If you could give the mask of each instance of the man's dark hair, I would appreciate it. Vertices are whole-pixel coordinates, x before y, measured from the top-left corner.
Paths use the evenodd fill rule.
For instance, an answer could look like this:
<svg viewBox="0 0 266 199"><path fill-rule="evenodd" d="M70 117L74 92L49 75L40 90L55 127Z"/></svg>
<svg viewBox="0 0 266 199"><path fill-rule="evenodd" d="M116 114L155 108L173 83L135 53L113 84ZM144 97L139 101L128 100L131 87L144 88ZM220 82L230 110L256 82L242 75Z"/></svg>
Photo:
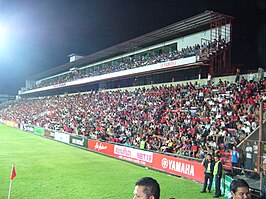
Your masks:
<svg viewBox="0 0 266 199"><path fill-rule="evenodd" d="M153 196L156 198L154 199L159 199L160 197L160 187L157 181L154 179L150 177L144 177L140 179L134 184L137 186L144 186L143 192L147 195L147 197Z"/></svg>
<svg viewBox="0 0 266 199"><path fill-rule="evenodd" d="M233 180L231 184L230 185L230 191L233 191L231 192L236 193L237 189L237 188L241 187L245 187L249 188L249 186L247 182L245 180L241 179L236 179L238 180Z"/></svg>

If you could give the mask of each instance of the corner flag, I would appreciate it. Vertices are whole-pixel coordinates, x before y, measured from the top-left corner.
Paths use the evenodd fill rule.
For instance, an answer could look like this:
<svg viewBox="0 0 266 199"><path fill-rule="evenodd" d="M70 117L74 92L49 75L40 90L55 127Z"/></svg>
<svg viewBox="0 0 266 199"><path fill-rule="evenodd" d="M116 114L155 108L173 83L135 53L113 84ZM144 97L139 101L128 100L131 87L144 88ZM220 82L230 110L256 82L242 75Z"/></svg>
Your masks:
<svg viewBox="0 0 266 199"><path fill-rule="evenodd" d="M16 171L14 166L12 163L12 167L10 177L10 184L9 188L8 199L10 199L11 192L12 184L13 179L16 177Z"/></svg>
<svg viewBox="0 0 266 199"><path fill-rule="evenodd" d="M10 176L10 180L13 180L16 176L16 171L14 165L12 165L11 175Z"/></svg>

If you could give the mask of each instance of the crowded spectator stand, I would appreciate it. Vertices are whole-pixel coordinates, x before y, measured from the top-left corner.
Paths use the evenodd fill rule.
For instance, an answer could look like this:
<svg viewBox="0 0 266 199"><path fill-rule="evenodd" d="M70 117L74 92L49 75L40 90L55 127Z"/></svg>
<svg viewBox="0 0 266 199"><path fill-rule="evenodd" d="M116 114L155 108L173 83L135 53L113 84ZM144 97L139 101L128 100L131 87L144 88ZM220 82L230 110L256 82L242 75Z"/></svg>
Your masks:
<svg viewBox="0 0 266 199"><path fill-rule="evenodd" d="M60 96L50 96L31 99L22 99L1 109L0 116L3 119L25 124L29 124L72 134L77 134L100 140L108 141L134 147L140 147L141 140L144 142L144 149L197 158L203 158L207 153L211 154L220 153L222 161L230 168L230 162L227 158L232 147L237 145L255 130L258 125L259 115L259 108L258 104L260 100L265 100L265 81L255 82L242 81L238 84L233 82L224 81L220 80L217 84L210 83L206 85L194 84L188 82L184 84L152 86L151 88L138 88L133 91L123 90L117 90L71 94Z"/></svg>

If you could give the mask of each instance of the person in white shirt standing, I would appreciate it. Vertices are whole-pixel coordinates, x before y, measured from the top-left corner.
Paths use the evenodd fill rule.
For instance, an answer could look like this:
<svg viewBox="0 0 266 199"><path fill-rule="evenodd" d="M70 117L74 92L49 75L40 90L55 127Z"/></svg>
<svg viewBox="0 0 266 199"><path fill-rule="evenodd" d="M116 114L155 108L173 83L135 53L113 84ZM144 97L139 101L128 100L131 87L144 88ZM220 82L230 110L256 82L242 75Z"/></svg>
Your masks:
<svg viewBox="0 0 266 199"><path fill-rule="evenodd" d="M248 142L247 141L247 145L245 149L246 156L245 163L245 169L253 170L254 168L253 159L252 161L253 153L253 147L249 145L251 144ZM250 173L250 171L247 171L246 174L249 175Z"/></svg>

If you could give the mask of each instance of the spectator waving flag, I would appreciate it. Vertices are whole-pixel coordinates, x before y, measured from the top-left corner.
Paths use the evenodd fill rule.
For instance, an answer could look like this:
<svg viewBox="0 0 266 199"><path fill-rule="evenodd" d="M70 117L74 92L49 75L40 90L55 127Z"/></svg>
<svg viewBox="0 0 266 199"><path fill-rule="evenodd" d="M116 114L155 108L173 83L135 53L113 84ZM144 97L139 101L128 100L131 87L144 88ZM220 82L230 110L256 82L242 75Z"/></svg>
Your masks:
<svg viewBox="0 0 266 199"><path fill-rule="evenodd" d="M13 180L16 176L16 171L14 165L12 163L12 168L10 178L10 180Z"/></svg>

